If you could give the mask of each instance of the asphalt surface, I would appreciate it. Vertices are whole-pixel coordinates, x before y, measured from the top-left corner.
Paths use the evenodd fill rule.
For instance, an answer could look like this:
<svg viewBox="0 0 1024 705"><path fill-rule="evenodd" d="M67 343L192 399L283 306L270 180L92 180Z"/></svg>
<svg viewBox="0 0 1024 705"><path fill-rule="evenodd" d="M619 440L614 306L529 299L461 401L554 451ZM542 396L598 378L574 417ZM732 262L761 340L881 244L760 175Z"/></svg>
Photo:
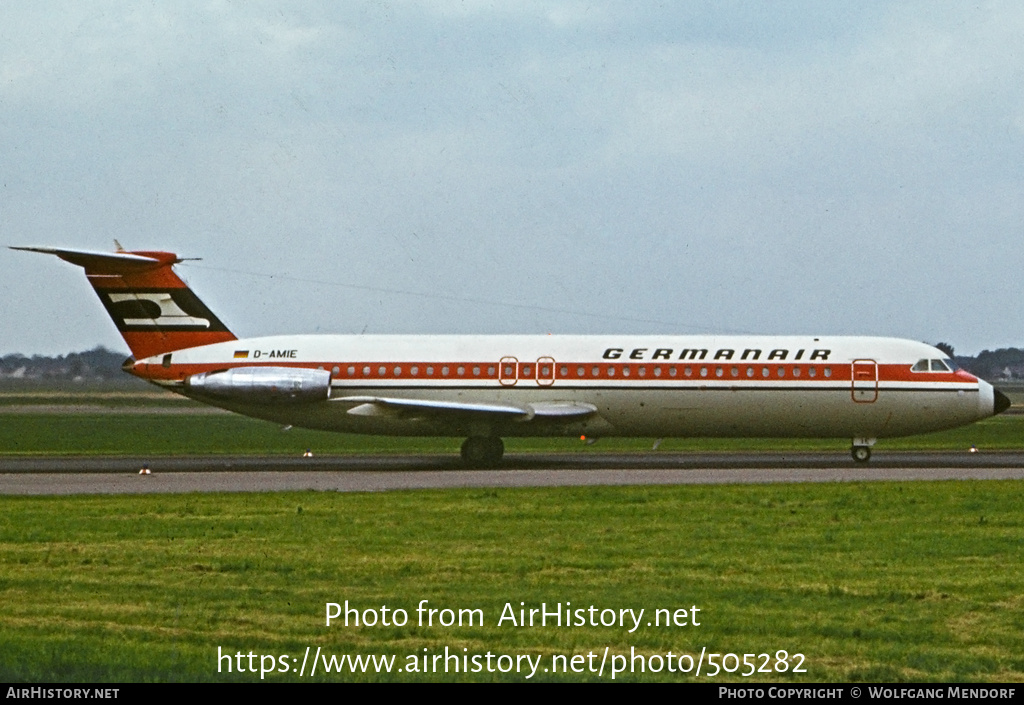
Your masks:
<svg viewBox="0 0 1024 705"><path fill-rule="evenodd" d="M136 494L202 492L263 492L297 490L344 491L378 491L441 488L475 488L622 485L796 483L800 482L923 481L989 479L1024 479L1024 453L876 453L868 465L855 464L846 453L669 453L654 452L641 454L509 454L499 470L464 470L457 456L418 455L396 456L273 457L227 456L135 458L117 457L41 457L0 459L0 495ZM150 475L138 474L143 465L150 469Z"/></svg>

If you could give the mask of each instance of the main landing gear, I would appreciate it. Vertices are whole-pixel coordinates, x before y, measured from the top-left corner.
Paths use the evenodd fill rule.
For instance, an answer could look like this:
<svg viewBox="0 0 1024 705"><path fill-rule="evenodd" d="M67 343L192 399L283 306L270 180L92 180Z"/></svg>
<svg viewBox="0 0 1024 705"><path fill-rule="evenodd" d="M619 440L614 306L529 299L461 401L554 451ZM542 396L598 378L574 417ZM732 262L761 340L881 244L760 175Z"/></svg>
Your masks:
<svg viewBox="0 0 1024 705"><path fill-rule="evenodd" d="M501 438L490 436L473 436L466 439L461 448L461 456L464 464L469 468L486 467L493 467L499 464L503 456L504 446Z"/></svg>

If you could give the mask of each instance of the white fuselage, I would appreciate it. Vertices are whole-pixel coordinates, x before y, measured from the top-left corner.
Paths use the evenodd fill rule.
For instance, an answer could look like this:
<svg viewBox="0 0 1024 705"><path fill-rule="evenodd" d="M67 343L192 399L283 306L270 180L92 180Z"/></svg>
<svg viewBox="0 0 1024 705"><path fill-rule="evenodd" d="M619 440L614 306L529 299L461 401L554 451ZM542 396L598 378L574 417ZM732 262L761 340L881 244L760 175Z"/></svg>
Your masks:
<svg viewBox="0 0 1024 705"><path fill-rule="evenodd" d="M963 425L996 414L992 386L953 366L943 352L923 343L891 338L774 336L375 336L300 335L245 339L176 351L135 362L133 373L199 399L251 416L303 427L370 434L539 436L558 435L678 437L692 436L870 438L908 435ZM244 397L211 399L184 386L190 376L234 368L319 368L329 373L329 398L294 404L265 403ZM949 369L930 369L926 361L942 361Z"/></svg>

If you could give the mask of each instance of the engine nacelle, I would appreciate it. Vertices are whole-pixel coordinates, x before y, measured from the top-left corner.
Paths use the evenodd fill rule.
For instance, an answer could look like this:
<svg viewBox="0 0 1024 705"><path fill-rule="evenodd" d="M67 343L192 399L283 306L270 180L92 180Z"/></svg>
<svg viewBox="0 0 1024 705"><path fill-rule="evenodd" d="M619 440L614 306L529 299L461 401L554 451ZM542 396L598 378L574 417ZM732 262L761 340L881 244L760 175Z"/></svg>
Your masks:
<svg viewBox="0 0 1024 705"><path fill-rule="evenodd" d="M226 400L249 403L294 404L328 400L330 393L330 371L282 367L241 367L222 371L194 374L185 379L185 385L188 390L199 395Z"/></svg>

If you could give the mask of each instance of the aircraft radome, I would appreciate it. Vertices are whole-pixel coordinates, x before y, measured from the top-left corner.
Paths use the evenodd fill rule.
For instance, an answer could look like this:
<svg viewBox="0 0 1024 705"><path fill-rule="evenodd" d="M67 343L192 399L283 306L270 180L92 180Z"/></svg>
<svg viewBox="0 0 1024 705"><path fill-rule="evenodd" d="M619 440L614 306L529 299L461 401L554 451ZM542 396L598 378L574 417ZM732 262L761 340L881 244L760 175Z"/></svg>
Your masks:
<svg viewBox="0 0 1024 705"><path fill-rule="evenodd" d="M465 436L461 455L468 466L493 466L503 458L503 437L549 436L626 437L771 437L850 438L855 461L866 462L876 439L958 427L999 413L1011 406L1007 396L960 368L943 352L922 342L882 337L595 335L582 336L350 335L296 335L237 339L172 270L178 255L157 251L93 252L50 247L15 248L51 254L82 268L133 354L123 365L125 371L177 393L242 414L294 426L343 432L411 436Z"/></svg>

